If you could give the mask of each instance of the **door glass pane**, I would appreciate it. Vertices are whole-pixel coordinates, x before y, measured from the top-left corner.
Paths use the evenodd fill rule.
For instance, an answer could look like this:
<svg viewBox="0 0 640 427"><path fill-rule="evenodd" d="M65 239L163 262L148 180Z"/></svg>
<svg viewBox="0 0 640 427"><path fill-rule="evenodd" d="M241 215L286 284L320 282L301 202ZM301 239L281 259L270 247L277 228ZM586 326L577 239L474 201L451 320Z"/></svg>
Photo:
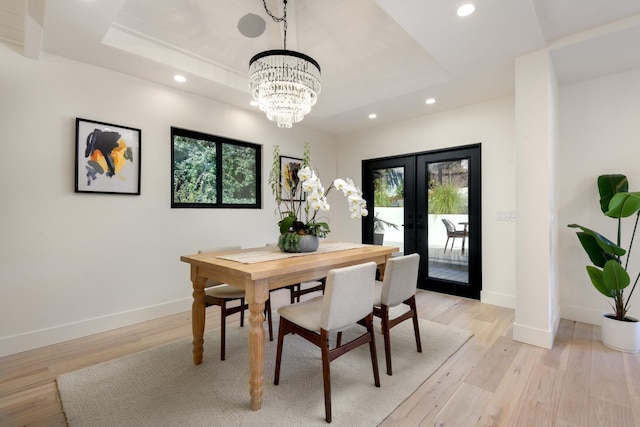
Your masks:
<svg viewBox="0 0 640 427"><path fill-rule="evenodd" d="M467 158L460 160L428 163L426 181L428 208L428 277L464 283L469 283L469 253L468 249L469 241L469 234L473 232L468 226L468 207L469 163Z"/></svg>
<svg viewBox="0 0 640 427"><path fill-rule="evenodd" d="M395 246L400 248L400 253L404 253L404 186L405 172L403 167L373 169L374 197L373 203L374 221L374 244L383 244L387 246Z"/></svg>

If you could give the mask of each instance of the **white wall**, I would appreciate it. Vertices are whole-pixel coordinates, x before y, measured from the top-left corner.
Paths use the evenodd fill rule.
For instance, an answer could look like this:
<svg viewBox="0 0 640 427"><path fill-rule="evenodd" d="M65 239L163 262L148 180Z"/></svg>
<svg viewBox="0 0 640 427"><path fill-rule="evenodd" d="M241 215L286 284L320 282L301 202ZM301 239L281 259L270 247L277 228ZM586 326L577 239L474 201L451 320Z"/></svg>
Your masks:
<svg viewBox="0 0 640 427"><path fill-rule="evenodd" d="M361 160L481 143L482 167L483 287L481 301L515 308L515 221L496 221L496 211L515 210L515 185L514 98L505 98L494 101L410 120L395 124L339 136L337 153L340 173L361 181ZM360 236L358 228L342 221L338 225L340 234L354 239Z"/></svg>
<svg viewBox="0 0 640 427"><path fill-rule="evenodd" d="M575 223L597 230L615 242L616 235L616 220L604 217L599 208L599 197L596 184L597 176L602 174L621 173L628 177L631 191L640 191L640 69L561 87L560 106L560 161L558 189L559 211L559 265L561 317L600 325L600 314L611 311L609 304L611 300L601 295L592 286L585 269L590 262L575 234L575 229L567 228L566 224ZM634 279L640 269L640 236L636 236L631 264ZM640 286L633 295L630 311L630 315L640 318ZM624 247L628 246L633 219L625 220Z"/></svg>
<svg viewBox="0 0 640 427"><path fill-rule="evenodd" d="M25 58L15 47L0 44L0 126L2 130L0 184L0 356L161 316L190 309L191 297L188 265L179 261L180 255L195 253L201 247L236 244L258 246L277 239L278 232L273 200L267 182L274 144L280 145L281 154L302 157L304 141L310 142L312 158L322 175L332 177L336 169L333 137L298 126L287 130L279 129L261 114L241 110L111 71L48 55L37 61ZM170 129L171 125L263 145L263 209L170 209ZM141 196L74 194L75 117L112 123L142 129ZM331 211L329 218L332 224L338 220ZM331 237L341 239L336 231Z"/></svg>

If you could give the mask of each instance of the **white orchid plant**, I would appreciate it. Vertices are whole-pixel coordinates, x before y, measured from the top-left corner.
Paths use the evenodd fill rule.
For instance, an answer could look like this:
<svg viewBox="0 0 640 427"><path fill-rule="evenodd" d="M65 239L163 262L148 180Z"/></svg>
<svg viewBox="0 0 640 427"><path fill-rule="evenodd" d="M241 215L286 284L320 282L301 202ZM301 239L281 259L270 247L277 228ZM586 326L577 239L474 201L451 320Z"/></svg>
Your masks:
<svg viewBox="0 0 640 427"><path fill-rule="evenodd" d="M319 211L330 211L330 206L327 200L327 196L332 189L336 188L342 192L348 200L350 216L355 220L368 215L365 201L362 196L362 192L349 177L345 180L336 178L326 191L317 174L310 166L309 143L305 143L304 158L300 168L290 171L291 175L285 180L281 180L280 158L279 147L275 145L272 167L269 178L269 182L276 201L276 209L281 219L279 223L281 234L290 233L293 243L297 243L297 236L307 234L325 238L330 231L328 223L317 217ZM283 198L283 185L287 186L287 198Z"/></svg>

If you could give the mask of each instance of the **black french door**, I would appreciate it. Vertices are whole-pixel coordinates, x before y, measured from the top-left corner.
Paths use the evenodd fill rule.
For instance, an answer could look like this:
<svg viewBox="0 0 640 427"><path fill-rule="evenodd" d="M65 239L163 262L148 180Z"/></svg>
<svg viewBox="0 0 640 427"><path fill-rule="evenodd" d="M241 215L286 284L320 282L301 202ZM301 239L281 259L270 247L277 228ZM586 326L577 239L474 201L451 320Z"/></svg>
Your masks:
<svg viewBox="0 0 640 427"><path fill-rule="evenodd" d="M363 161L363 194L369 205L370 215L363 220L363 242L398 246L401 254L420 253L421 259L418 287L425 289L478 299L482 288L481 257L481 153L480 144L421 153Z"/></svg>

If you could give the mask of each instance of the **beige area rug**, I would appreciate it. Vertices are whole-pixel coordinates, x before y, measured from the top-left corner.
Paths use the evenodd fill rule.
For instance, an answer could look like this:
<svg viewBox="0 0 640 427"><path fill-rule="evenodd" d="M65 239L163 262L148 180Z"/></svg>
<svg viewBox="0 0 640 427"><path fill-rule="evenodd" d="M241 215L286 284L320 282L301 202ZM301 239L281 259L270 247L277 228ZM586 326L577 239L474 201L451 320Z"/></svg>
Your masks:
<svg viewBox="0 0 640 427"><path fill-rule="evenodd" d="M57 385L69 426L325 426L322 371L319 349L296 335L285 336L280 386L273 386L273 379L277 337L277 322L274 317L274 342L266 341L264 380L264 397L261 411L250 410L247 344L247 327L231 326L227 328L227 361L219 361L219 331L212 328L205 335L205 356L202 365L193 366L191 338L185 339L62 375L57 378ZM383 340L381 333L376 334L381 387L374 386L368 346L363 346L344 355L331 363L333 426L377 426L472 336L471 332L420 319L423 353L416 352L411 321L406 321L392 329L393 376L386 375Z"/></svg>

